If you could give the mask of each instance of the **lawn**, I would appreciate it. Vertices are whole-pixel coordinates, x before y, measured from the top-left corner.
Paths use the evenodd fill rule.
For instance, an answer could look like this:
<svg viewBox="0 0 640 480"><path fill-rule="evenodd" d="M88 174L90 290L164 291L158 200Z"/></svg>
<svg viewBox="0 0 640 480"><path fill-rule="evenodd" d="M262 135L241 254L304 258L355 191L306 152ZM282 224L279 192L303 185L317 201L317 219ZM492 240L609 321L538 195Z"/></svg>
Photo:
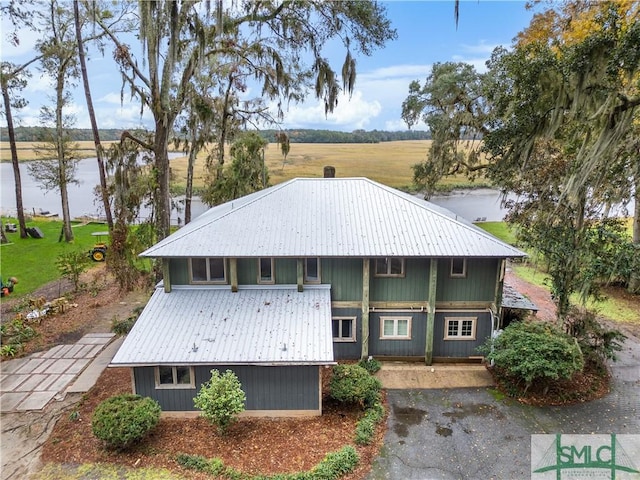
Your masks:
<svg viewBox="0 0 640 480"><path fill-rule="evenodd" d="M44 233L44 238L40 239L29 238L21 239L18 233L6 233L10 244L3 244L0 248L0 275L5 279L12 276L17 278L19 282L15 287L13 295L18 296L27 295L46 283L58 279L60 275L56 265L57 257L62 253L79 250L88 252L95 243L97 238L91 234L95 232L102 232L107 230L106 225L99 223L73 223L74 242L69 244L58 241L62 227L62 220L32 220L27 222L27 227L38 227ZM3 226L7 223L17 223L17 219L2 217ZM104 236L101 240L107 240Z"/></svg>

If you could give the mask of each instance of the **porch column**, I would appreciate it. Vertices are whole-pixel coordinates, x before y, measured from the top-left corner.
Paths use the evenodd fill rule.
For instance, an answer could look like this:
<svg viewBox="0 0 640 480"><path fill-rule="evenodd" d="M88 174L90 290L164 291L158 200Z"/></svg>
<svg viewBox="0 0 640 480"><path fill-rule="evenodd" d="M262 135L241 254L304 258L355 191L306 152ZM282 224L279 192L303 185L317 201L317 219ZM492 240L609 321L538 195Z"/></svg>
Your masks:
<svg viewBox="0 0 640 480"><path fill-rule="evenodd" d="M370 258L363 258L363 281L362 304L362 336L361 359L366 359L369 355L369 350L368 346L369 340L369 299L370 293L369 289L370 281Z"/></svg>
<svg viewBox="0 0 640 480"><path fill-rule="evenodd" d="M231 291L235 293L236 292L238 291L238 277L237 262L237 258L230 258L230 275Z"/></svg>
<svg viewBox="0 0 640 480"><path fill-rule="evenodd" d="M162 258L162 265L163 285L165 293L170 293L171 291L170 265L170 260L167 258Z"/></svg>
<svg viewBox="0 0 640 480"><path fill-rule="evenodd" d="M436 258L432 258L430 261L429 278L428 304L425 350L425 361L426 365L431 365L433 357L434 328L436 304L436 295L438 262Z"/></svg>
<svg viewBox="0 0 640 480"><path fill-rule="evenodd" d="M299 292L303 292L304 286L303 288L304 282L304 260L300 258L298 259L297 260L297 291Z"/></svg>

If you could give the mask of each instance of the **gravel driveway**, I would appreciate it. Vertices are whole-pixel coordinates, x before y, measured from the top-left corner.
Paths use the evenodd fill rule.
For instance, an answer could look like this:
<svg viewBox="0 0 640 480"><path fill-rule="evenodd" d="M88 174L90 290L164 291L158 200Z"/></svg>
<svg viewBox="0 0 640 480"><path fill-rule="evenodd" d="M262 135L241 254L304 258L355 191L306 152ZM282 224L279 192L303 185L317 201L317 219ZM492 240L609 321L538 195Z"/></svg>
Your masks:
<svg viewBox="0 0 640 480"><path fill-rule="evenodd" d="M613 381L611 393L604 398L588 403L569 406L544 408L522 405L512 400L500 398L493 390L486 388L415 390L388 390L390 412L384 446L369 475L368 480L487 479L518 479L531 478L531 434L555 433L570 434L640 434L640 340L630 336L618 361L612 364Z"/></svg>

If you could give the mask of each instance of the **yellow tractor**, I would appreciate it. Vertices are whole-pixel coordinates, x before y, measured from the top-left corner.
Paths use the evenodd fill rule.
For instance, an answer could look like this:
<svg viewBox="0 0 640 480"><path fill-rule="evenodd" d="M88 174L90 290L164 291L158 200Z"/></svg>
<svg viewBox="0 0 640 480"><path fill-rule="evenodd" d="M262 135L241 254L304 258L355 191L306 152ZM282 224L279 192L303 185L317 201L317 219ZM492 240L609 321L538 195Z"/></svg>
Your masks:
<svg viewBox="0 0 640 480"><path fill-rule="evenodd" d="M106 257L107 250L107 246L106 242L102 240L102 237L109 235L109 232L95 232L91 234L96 237L97 237L97 241L93 247L90 251L88 256L94 261L99 262L105 261Z"/></svg>

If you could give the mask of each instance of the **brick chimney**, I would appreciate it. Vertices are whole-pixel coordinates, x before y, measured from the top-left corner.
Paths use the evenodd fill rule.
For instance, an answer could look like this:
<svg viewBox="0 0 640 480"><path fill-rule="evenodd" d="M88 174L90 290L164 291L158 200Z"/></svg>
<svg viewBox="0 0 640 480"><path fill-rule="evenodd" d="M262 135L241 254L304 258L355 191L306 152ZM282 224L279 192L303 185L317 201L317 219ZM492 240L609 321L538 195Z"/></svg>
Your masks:
<svg viewBox="0 0 640 480"><path fill-rule="evenodd" d="M325 166L323 170L324 176L323 174L324 178L335 178L335 167L331 166Z"/></svg>

